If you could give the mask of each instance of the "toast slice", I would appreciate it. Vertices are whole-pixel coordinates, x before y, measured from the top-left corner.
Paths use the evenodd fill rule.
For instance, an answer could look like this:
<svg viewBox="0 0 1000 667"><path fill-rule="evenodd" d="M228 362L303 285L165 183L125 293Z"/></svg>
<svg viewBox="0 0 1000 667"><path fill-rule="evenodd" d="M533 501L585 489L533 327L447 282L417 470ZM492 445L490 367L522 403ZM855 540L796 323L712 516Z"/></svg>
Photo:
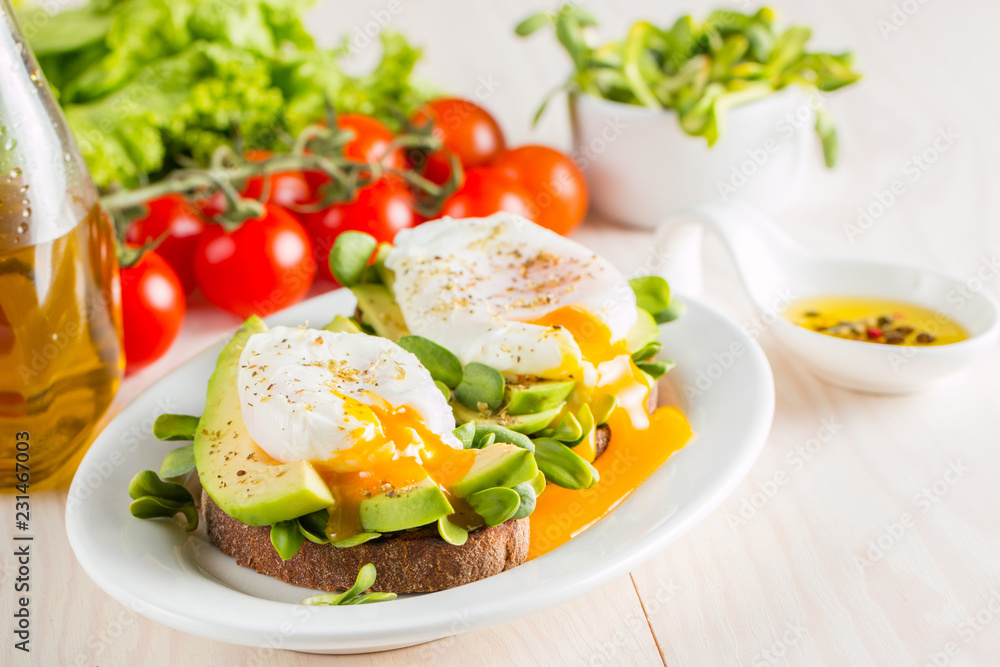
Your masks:
<svg viewBox="0 0 1000 667"><path fill-rule="evenodd" d="M512 520L500 525L471 532L466 543L461 546L451 545L440 538L434 526L389 535L352 547L342 548L305 541L296 556L284 562L272 546L269 526L248 526L228 515L203 492L202 510L209 539L224 553L234 558L238 564L298 586L329 591L345 590L353 586L359 569L368 562L376 566L377 578L372 590L399 593L421 593L449 589L486 578L524 563L527 557L530 534L529 519Z"/></svg>

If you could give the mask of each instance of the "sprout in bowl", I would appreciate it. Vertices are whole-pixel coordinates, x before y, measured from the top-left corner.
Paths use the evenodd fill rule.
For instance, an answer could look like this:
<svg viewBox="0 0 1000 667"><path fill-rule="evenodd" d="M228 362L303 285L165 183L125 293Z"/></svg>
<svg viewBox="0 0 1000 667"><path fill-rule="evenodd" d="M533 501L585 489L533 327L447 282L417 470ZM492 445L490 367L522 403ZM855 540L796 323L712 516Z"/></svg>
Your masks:
<svg viewBox="0 0 1000 667"><path fill-rule="evenodd" d="M591 35L596 21L579 7L567 7L531 16L516 27L522 37L550 25L574 62L574 72L565 86L570 92L575 148L586 169L595 207L618 220L642 226L654 226L670 213L697 203L740 198L770 209L787 205L795 194L806 161L821 148L826 166L833 167L837 158L837 136L825 103L827 94L861 78L851 67L851 53L835 55L804 50L812 31L803 25L777 30L774 12L766 7L750 15L728 10L712 11L703 22L686 15L664 30L644 21L636 22L623 40L595 46Z"/></svg>

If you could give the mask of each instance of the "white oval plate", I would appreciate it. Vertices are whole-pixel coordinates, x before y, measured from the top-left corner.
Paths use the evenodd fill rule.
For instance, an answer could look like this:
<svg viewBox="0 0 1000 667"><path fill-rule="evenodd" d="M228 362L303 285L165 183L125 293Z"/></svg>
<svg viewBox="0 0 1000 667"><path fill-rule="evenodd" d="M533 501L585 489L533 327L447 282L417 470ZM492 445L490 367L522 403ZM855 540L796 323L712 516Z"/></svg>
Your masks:
<svg viewBox="0 0 1000 667"><path fill-rule="evenodd" d="M150 433L153 420L160 412L202 413L207 383L223 343L212 347L158 382L123 410L97 438L81 464L68 495L66 522L70 544L84 570L108 595L153 620L190 633L237 644L324 653L356 653L404 647L508 621L552 607L590 591L645 562L692 528L724 500L753 464L767 437L774 409L773 378L764 354L736 325L702 304L689 300L685 316L661 330L665 353L678 361L663 394L677 396L697 435L693 442L672 457L615 510L584 533L545 556L491 578L450 590L371 605L344 607L307 607L295 604L311 592L240 567L210 544L200 530L189 536L178 523L136 520L129 514L127 488L132 475L143 469L158 469L165 453L180 443L157 442ZM346 289L317 297L273 316L269 323L323 325L336 315L353 313L354 298Z"/></svg>

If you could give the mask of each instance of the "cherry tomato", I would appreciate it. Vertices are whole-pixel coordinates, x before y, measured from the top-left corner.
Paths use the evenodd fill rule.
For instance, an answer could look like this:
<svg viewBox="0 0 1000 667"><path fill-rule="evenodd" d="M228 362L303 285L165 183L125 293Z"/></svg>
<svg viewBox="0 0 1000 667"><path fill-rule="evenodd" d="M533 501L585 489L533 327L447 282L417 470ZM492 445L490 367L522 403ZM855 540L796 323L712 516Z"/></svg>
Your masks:
<svg viewBox="0 0 1000 667"><path fill-rule="evenodd" d="M244 318L254 314L267 315L297 302L304 297L313 281L315 269L311 242L301 224L285 210L270 204L265 204L263 216L243 222L235 231L228 232L219 225L208 226L199 239L194 256L197 283L208 300L219 307Z"/></svg>
<svg viewBox="0 0 1000 667"><path fill-rule="evenodd" d="M337 125L339 129L352 131L355 136L343 146L344 157L349 160L357 162L377 162L385 156L394 136L393 132L384 124L376 118L360 114L347 113L337 116ZM384 166L402 169L405 163L403 152L397 148L385 161Z"/></svg>
<svg viewBox="0 0 1000 667"><path fill-rule="evenodd" d="M489 168L477 168L466 171L464 184L445 204L439 215L457 218L484 217L500 211L511 212L529 219L534 219L534 208L529 192L516 180L495 169Z"/></svg>
<svg viewBox="0 0 1000 667"><path fill-rule="evenodd" d="M343 145L343 154L346 159L355 162L376 162L384 158L383 167L401 169L406 167L405 153L400 149L394 150L391 155L385 157L395 134L377 118L355 113L348 113L337 116L338 129L351 131L355 136ZM320 189L331 180L325 173L313 171L305 172L305 177L310 186L312 193L311 201L321 200ZM325 259L320 264L321 268L327 265Z"/></svg>
<svg viewBox="0 0 1000 667"><path fill-rule="evenodd" d="M267 185L267 197L265 202L286 208L293 209L312 200L313 189L309 179L301 171L282 171L268 174L264 176L253 176L247 179L240 190L241 197L260 200L265 193L265 178ZM223 211L225 207L224 195L218 191L197 204L206 216L212 217ZM251 150L246 152L245 157L249 162L261 162L272 156L271 151Z"/></svg>
<svg viewBox="0 0 1000 667"><path fill-rule="evenodd" d="M457 156L466 168L478 167L485 164L505 150L505 142L503 134L496 120L484 109L471 101L454 98L440 98L430 102L417 112L412 119L413 124L420 125L432 119L434 134L442 140L444 147Z"/></svg>
<svg viewBox="0 0 1000 667"><path fill-rule="evenodd" d="M536 210L535 222L560 234L567 234L578 226L586 214L588 202L588 188L584 175L569 156L549 147L537 145L525 145L505 152L493 160L490 166L519 181L529 193Z"/></svg>
<svg viewBox="0 0 1000 667"><path fill-rule="evenodd" d="M167 351L179 332L186 310L186 302L182 283L167 261L155 252L146 252L136 264L121 269L121 283L125 357L128 371L132 371L158 359Z"/></svg>
<svg viewBox="0 0 1000 667"><path fill-rule="evenodd" d="M146 216L132 223L126 232L126 242L132 245L139 246L156 239L166 232L166 236L156 249L157 254L167 262L180 280L185 293L190 293L196 286L193 269L193 252L198 236L206 226L204 220L198 211L177 194L170 194L156 199L150 200L147 204L149 211Z"/></svg>
<svg viewBox="0 0 1000 667"><path fill-rule="evenodd" d="M308 183L301 171L285 171L271 173L264 177L260 176L254 176L247 180L241 192L244 197L254 199L260 199L264 193L266 177L269 194L265 202L286 208L291 208L309 201L311 191ZM255 150L246 152L246 159L251 162L261 162L273 156L271 151Z"/></svg>
<svg viewBox="0 0 1000 667"><path fill-rule="evenodd" d="M452 176L451 154L446 148L428 153L420 150L412 150L408 155L408 164L410 168L437 185L444 185Z"/></svg>
<svg viewBox="0 0 1000 667"><path fill-rule="evenodd" d="M321 276L329 280L333 280L327 261L329 253L337 236L343 231L352 230L367 232L381 242L392 242L398 231L413 226L420 221L413 207L413 197L408 187L399 178L385 177L375 183L359 190L353 202L334 205L316 213L303 213L301 218L313 241L315 260Z"/></svg>

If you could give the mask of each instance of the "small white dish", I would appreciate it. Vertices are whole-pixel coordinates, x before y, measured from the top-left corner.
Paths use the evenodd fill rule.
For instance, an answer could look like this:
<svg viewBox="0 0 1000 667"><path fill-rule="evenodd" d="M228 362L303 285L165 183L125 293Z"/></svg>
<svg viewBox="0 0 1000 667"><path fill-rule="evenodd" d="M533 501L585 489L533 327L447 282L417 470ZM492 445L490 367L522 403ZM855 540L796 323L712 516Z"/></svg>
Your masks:
<svg viewBox="0 0 1000 667"><path fill-rule="evenodd" d="M201 414L205 389L222 343L208 350L163 379L125 408L101 433L85 457L70 489L66 512L68 540L83 569L110 596L151 619L182 631L230 643L321 653L352 653L378 651L413 645L504 622L566 602L633 569L688 531L721 503L750 469L766 439L774 409L773 379L762 350L735 325L711 309L692 301L683 318L663 328L661 340L678 365L667 377L683 399L683 408L698 435L609 515L581 535L551 553L502 574L451 590L356 607L305 607L296 603L314 593L240 567L197 533L189 536L177 522L136 520L128 512L127 483L138 470L158 468L164 454L179 443L157 442L150 433L153 419L163 411ZM324 324L336 314L351 314L356 303L348 291L339 289L270 317L270 324ZM732 364L716 373L714 353L737 349ZM700 373L714 377L710 385L694 389Z"/></svg>
<svg viewBox="0 0 1000 667"><path fill-rule="evenodd" d="M704 138L688 136L680 127L676 113L610 101L581 93L569 96L575 158L583 162L593 206L601 213L624 224L649 228L657 226L665 217L696 204L712 202L746 201L773 213L792 204L804 186L809 164L822 160L815 131L815 111L823 102L798 86L789 86L771 95L727 110L719 140L710 148Z"/></svg>
<svg viewBox="0 0 1000 667"><path fill-rule="evenodd" d="M819 378L844 388L870 393L896 394L914 392L935 381L958 372L995 348L1000 332L1000 306L978 281L963 280L927 268L897 263L834 258L815 254L797 245L765 215L746 204L696 206L664 222L655 239L661 256L676 258L662 272L671 284L695 295L700 291L700 232L704 225L720 234L733 257L747 291L762 315L762 323ZM885 345L842 339L808 330L785 319L781 311L797 299L821 296L850 296L878 298L919 304L964 326L971 338L958 343L926 347Z"/></svg>

